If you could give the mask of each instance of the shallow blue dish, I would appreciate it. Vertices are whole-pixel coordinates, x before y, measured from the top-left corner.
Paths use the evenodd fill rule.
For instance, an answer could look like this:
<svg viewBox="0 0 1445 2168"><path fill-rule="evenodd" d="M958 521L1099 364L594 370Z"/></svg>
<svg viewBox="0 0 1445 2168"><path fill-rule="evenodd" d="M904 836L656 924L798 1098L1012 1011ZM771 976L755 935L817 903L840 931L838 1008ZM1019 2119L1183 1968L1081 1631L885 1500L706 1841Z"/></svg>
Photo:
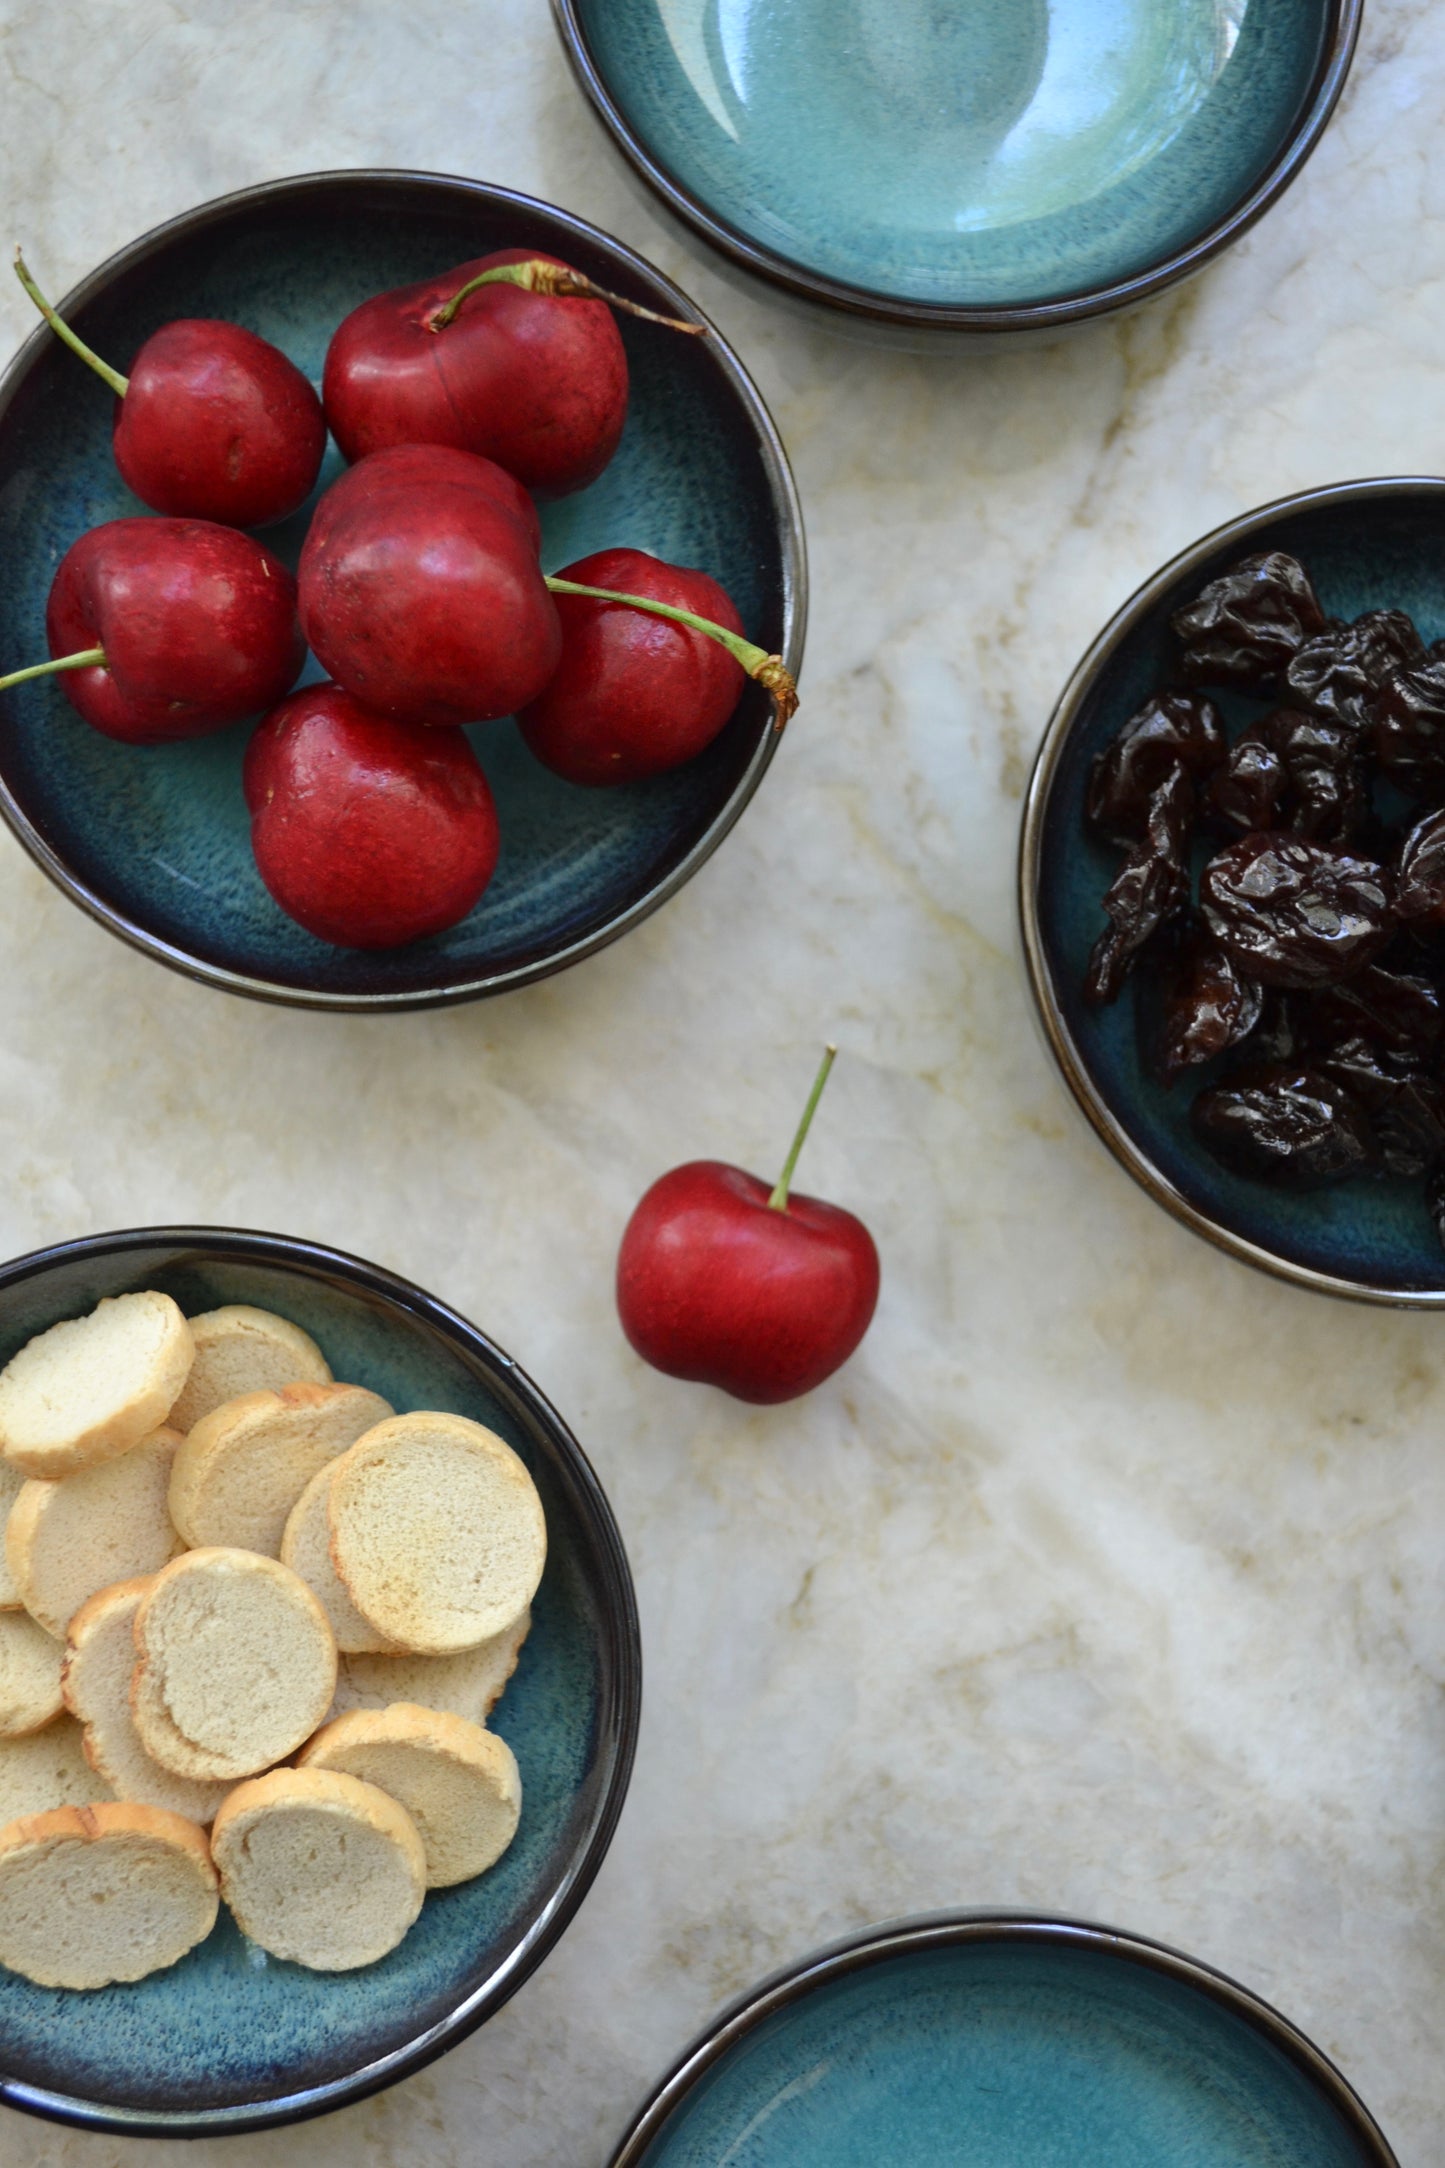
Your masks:
<svg viewBox="0 0 1445 2168"><path fill-rule="evenodd" d="M334 949L290 922L268 896L254 867L239 776L248 725L190 744L144 750L115 744L86 728L52 680L0 695L0 812L43 869L101 922L154 957L213 985L294 1005L366 1009L422 1006L506 990L562 968L615 939L676 892L728 833L763 778L776 744L767 693L751 683L732 721L699 761L641 785L587 791L554 777L529 756L510 720L471 732L497 799L503 841L497 875L472 915L448 932L388 953ZM479 182L405 173L353 172L279 180L203 206L145 236L99 269L59 305L94 348L122 370L149 332L176 315L234 319L274 341L317 381L332 329L363 298L507 245L556 253L610 289L668 315L700 320L693 303L640 258L568 213ZM608 544L624 544L709 571L734 597L750 637L799 667L807 585L801 519L785 456L759 395L727 345L622 317L633 391L621 449L595 485L545 510L543 561L549 571ZM112 398L42 325L0 382L0 672L44 657L44 602L58 557L90 525L145 510L122 486L110 452ZM310 507L264 538L294 564ZM342 466L333 446L320 479L325 487Z"/></svg>
<svg viewBox="0 0 1445 2168"><path fill-rule="evenodd" d="M1445 479L1387 478L1320 488L1253 511L1208 535L1162 568L1110 621L1081 662L1058 704L1038 757L1026 805L1020 857L1020 905L1030 978L1049 1043L1082 1110L1128 1171L1174 1215L1234 1255L1313 1290L1403 1306L1445 1307L1445 1253L1426 1210L1422 1183L1395 1178L1350 1182L1300 1195L1281 1192L1229 1172L1194 1139L1187 1114L1196 1086L1185 1078L1167 1091L1146 1074L1138 1056L1132 987L1109 1009L1088 1009L1080 990L1090 950L1104 923L1100 902L1119 857L1084 831L1083 804L1091 760L1149 693L1168 682L1172 656L1168 617L1209 579L1243 556L1278 548L1296 555L1313 577L1326 611L1346 619L1386 604L1407 610L1428 642L1445 634ZM1228 720L1235 707L1226 695L1218 701Z"/></svg>
<svg viewBox="0 0 1445 2168"><path fill-rule="evenodd" d="M738 265L797 295L880 325L982 332L1050 327L1125 307L1199 267L1246 229L1285 189L1315 145L1341 91L1358 32L1361 0L974 0L968 5L915 0L553 0L559 29L582 88L633 168L689 226Z"/></svg>
<svg viewBox="0 0 1445 2168"><path fill-rule="evenodd" d="M837 1945L743 1997L696 2043L645 2108L613 2158L612 2168L979 2168L1396 2168L1392 2149L1342 2077L1283 2017L1223 1976L1159 1945L1080 1923L966 1913L904 1921Z"/></svg>
<svg viewBox="0 0 1445 2168"><path fill-rule="evenodd" d="M519 1833L498 1866L475 1882L430 1895L405 1941L382 1962L352 1973L321 1974L269 1958L242 1937L225 1912L208 1940L177 1964L138 1983L86 1994L42 1989L0 1969L0 2100L61 2120L134 2135L193 2136L291 2121L340 2106L416 2070L492 2015L544 1958L578 1907L607 1849L627 1790L640 1712L640 1641L630 1573L608 1502L574 1437L529 1378L476 1328L409 1283L353 1258L285 1237L202 1228L157 1228L102 1235L34 1254L0 1268L0 1365L33 1334L111 1294L144 1287L170 1292L188 1313L236 1300L274 1309L314 1334L338 1376L374 1388L400 1408L430 1407L468 1415L499 1431L527 1461L545 1505L550 1554L517 1670L490 1722L517 1754L525 1793Z"/></svg>

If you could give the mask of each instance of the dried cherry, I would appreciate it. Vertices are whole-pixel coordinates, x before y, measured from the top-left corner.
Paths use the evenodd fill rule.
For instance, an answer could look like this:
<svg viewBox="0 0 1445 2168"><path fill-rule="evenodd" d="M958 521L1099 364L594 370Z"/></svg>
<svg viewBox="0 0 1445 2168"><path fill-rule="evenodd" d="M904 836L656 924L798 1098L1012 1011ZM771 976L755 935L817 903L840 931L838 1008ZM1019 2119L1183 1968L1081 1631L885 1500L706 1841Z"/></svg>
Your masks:
<svg viewBox="0 0 1445 2168"><path fill-rule="evenodd" d="M1141 989L1140 1021L1145 1061L1161 1082L1170 1086L1186 1068L1208 1062L1242 1041L1259 1021L1263 1000L1262 988L1242 975L1230 956L1202 927L1195 925L1180 933L1168 955L1150 975L1148 985Z"/></svg>
<svg viewBox="0 0 1445 2168"><path fill-rule="evenodd" d="M1420 1177L1445 1156L1445 1086L1410 1062L1358 1037L1345 1041L1318 1061L1319 1070L1349 1091L1367 1113L1385 1168L1398 1175Z"/></svg>
<svg viewBox="0 0 1445 2168"><path fill-rule="evenodd" d="M1200 907L1206 924L1245 974L1269 985L1306 988L1343 978L1372 960L1389 943L1394 927L1384 873L1379 865L1286 834L1264 833L1244 837L1227 845L1207 863L1200 880Z"/></svg>
<svg viewBox="0 0 1445 2168"><path fill-rule="evenodd" d="M1298 1002L1297 1028L1304 1043L1327 1048L1357 1036L1396 1053L1409 1055L1421 1063L1431 1060L1439 1050L1445 1017L1436 987L1427 979L1389 964L1367 964L1343 984L1325 987Z"/></svg>
<svg viewBox="0 0 1445 2168"><path fill-rule="evenodd" d="M1279 1063L1246 1070L1196 1096L1190 1115L1195 1133L1215 1156L1238 1172L1279 1186L1300 1189L1341 1181L1372 1170L1378 1163L1377 1147L1366 1112L1345 1086L1317 1070L1295 1063Z"/></svg>
<svg viewBox="0 0 1445 2168"><path fill-rule="evenodd" d="M1245 559L1206 585L1193 603L1174 613L1170 624L1183 649L1180 667L1191 683L1231 686L1265 695L1278 691L1293 654L1324 627L1324 616L1304 568L1292 557L1281 552L1270 552Z"/></svg>
<svg viewBox="0 0 1445 2168"><path fill-rule="evenodd" d="M1196 780L1208 776L1224 762L1229 749L1219 713L1211 701L1190 693L1165 693L1146 700L1092 764L1085 814L1092 828L1127 846L1138 840L1146 830L1151 796L1177 764Z"/></svg>
<svg viewBox="0 0 1445 2168"><path fill-rule="evenodd" d="M1145 832L1129 853L1102 901L1110 923L1093 949L1084 989L1086 999L1094 1006L1114 1002L1133 963L1149 939L1186 905L1189 888L1188 856L1194 817L1194 785L1184 768L1177 763L1150 795Z"/></svg>
<svg viewBox="0 0 1445 2168"><path fill-rule="evenodd" d="M1445 924L1445 809L1425 815L1406 835L1397 854L1395 874L1395 908L1401 921L1434 925Z"/></svg>
<svg viewBox="0 0 1445 2168"><path fill-rule="evenodd" d="M1329 627L1301 645L1288 663L1284 681L1297 703L1361 732L1371 724L1379 694L1387 679L1400 668L1413 666L1425 660L1424 645L1410 617L1398 610L1374 610L1341 627Z"/></svg>
<svg viewBox="0 0 1445 2168"><path fill-rule="evenodd" d="M1241 834L1282 826L1311 840L1340 846L1351 841L1369 817L1370 803L1365 765L1355 731L1331 718L1280 707L1245 729L1230 751L1226 764L1211 776L1204 795L1204 810L1219 823Z"/></svg>
<svg viewBox="0 0 1445 2168"><path fill-rule="evenodd" d="M1373 748L1381 766L1401 790L1413 795L1445 795L1445 657L1431 650L1431 659L1412 667L1401 667L1384 680L1374 706Z"/></svg>

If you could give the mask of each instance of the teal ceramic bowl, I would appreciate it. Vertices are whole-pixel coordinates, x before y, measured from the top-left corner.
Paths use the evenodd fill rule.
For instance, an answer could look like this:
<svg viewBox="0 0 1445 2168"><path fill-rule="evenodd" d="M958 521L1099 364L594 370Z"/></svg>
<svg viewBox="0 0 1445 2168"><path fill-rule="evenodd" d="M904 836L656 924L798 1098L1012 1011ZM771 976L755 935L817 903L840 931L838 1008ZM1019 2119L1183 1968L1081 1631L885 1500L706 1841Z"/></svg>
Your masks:
<svg viewBox="0 0 1445 2168"><path fill-rule="evenodd" d="M59 2120L130 2135L199 2136L287 2122L338 2107L418 2069L492 2015L543 1959L576 1911L607 1849L626 1794L639 1720L641 1681L638 1622L626 1556L606 1498L574 1437L527 1375L475 1327L414 1286L355 1258L278 1236L202 1228L159 1228L101 1235L22 1258L0 1268L0 1364L33 1334L122 1290L161 1288L190 1313L237 1300L276 1310L313 1334L340 1377L374 1388L400 1408L431 1407L469 1415L501 1433L526 1460L544 1500L550 1555L517 1669L489 1723L517 1753L525 1793L518 1835L498 1865L479 1880L430 1895L408 1937L383 1961L352 1973L322 1974L272 1959L244 1939L224 1911L209 1939L174 1966L140 1982L90 1993L44 1990L0 1969L0 2100Z"/></svg>
<svg viewBox="0 0 1445 2168"><path fill-rule="evenodd" d="M1156 1944L1086 1924L1004 1915L936 1915L869 1931L774 1977L722 2015L664 2082L614 2155L612 2168L993 2168L1396 2168L1392 2149L1344 2079L1287 2020L1221 1974Z"/></svg>
<svg viewBox="0 0 1445 2168"><path fill-rule="evenodd" d="M1359 28L1358 0L846 0L552 0L560 32L581 87L631 166L669 208L733 264L800 298L876 326L961 333L1049 329L1131 305L1201 266L1245 230L1287 187L1320 137L1342 88Z"/></svg>
<svg viewBox="0 0 1445 2168"><path fill-rule="evenodd" d="M105 740L83 724L51 679L0 694L0 813L43 869L85 910L149 955L211 985L294 1005L369 1010L448 1003L509 989L561 969L617 938L678 891L730 831L764 777L777 742L767 693L750 683L730 724L696 762L640 785L588 790L561 781L532 759L509 720L470 733L496 796L503 840L497 874L472 915L447 932L396 950L367 953L331 947L289 921L267 895L254 866L239 776L249 725L189 744L139 750ZM333 328L363 298L506 245L555 252L613 291L670 316L701 320L693 303L642 259L568 213L490 185L422 174L350 172L276 181L200 207L124 249L65 298L61 309L94 348L123 369L148 333L177 315L237 320L279 345L316 381ZM786 458L758 393L721 336L688 337L624 316L632 395L621 449L595 485L544 510L543 562L548 571L614 543L707 569L734 597L749 635L796 670L801 662L806 580L801 519ZM44 603L58 557L89 526L145 510L122 485L110 452L111 398L94 376L40 325L0 384L0 671L44 657ZM311 507L264 538L294 564ZM320 479L324 487L342 468L332 446Z"/></svg>
<svg viewBox="0 0 1445 2168"><path fill-rule="evenodd" d="M1090 950L1104 923L1100 902L1119 859L1084 830L1083 803L1091 761L1147 695L1170 681L1169 615L1219 572L1246 555L1279 548L1297 556L1313 576L1326 612L1348 619L1379 605L1407 610L1428 642L1445 634L1445 479L1391 477L1320 488L1254 510L1202 539L1163 567L1113 617L1080 663L1057 706L1039 754L1026 804L1020 858L1020 908L1030 980L1049 1044L1080 1107L1122 1164L1168 1211L1233 1255L1312 1290L1402 1306L1445 1308L1445 1253L1426 1210L1422 1183L1382 1177L1294 1195L1237 1176L1214 1159L1191 1133L1188 1109L1197 1086L1184 1079L1165 1091L1140 1064L1131 984L1111 1008L1089 1009L1080 991ZM1245 712L1231 697L1214 695L1229 724Z"/></svg>

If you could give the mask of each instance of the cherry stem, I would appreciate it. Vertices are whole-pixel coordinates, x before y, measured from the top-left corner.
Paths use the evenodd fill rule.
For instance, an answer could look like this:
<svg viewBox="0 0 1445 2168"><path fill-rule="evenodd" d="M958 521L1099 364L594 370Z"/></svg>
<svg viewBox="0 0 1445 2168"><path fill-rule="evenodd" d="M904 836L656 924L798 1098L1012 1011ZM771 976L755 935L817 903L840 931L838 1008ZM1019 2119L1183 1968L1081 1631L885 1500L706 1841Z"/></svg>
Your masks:
<svg viewBox="0 0 1445 2168"><path fill-rule="evenodd" d="M463 302L474 292L490 284L507 284L552 297L577 297L598 300L631 315L692 336L706 336L708 327L702 323L673 319L605 290L580 273L564 265L542 259L531 259L511 264L494 266L476 275L425 320L427 329L437 334L452 324Z"/></svg>
<svg viewBox="0 0 1445 2168"><path fill-rule="evenodd" d="M782 1172L768 1200L769 1208L781 1212L787 1209L790 1184L800 1154L837 1053L836 1045L828 1044Z"/></svg>
<svg viewBox="0 0 1445 2168"><path fill-rule="evenodd" d="M41 292L25 264L21 251L17 247L14 266L17 277L28 295L57 336L96 372L119 397L124 397L128 389L128 379L115 370L88 347L59 315Z"/></svg>
<svg viewBox="0 0 1445 2168"><path fill-rule="evenodd" d="M0 677L0 691L40 677L78 669L107 666L104 649L97 647L22 669Z"/></svg>
<svg viewBox="0 0 1445 2168"><path fill-rule="evenodd" d="M779 655L772 655L729 629L689 611L646 597L581 584L549 575L544 582L553 593L576 595L632 607L670 619L701 633L723 646L748 674L767 689L774 700L774 730L780 732L798 708L796 682Z"/></svg>

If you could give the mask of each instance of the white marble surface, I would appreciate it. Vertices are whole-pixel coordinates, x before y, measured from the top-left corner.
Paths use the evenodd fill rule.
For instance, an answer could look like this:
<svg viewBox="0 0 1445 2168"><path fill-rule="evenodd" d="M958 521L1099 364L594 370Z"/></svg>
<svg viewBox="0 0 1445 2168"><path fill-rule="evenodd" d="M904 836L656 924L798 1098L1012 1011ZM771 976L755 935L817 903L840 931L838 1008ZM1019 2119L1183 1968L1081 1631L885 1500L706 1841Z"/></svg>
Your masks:
<svg viewBox="0 0 1445 2168"><path fill-rule="evenodd" d="M0 838L0 1255L99 1228L175 1218L223 1221L319 1236L411 1274L483 1323L538 1376L576 1425L615 1501L638 1578L649 1672L640 1756L622 1828L593 1894L553 1958L494 2023L417 2079L306 2131L195 2145L194 2167L600 2168L633 2107L698 2023L762 1971L861 1921L950 1902L1058 1907L1154 1933L1230 1970L1285 2008L1346 2068L1411 2168L1445 2161L1445 1474L1445 1324L1335 1305L1260 1280L1172 1224L1123 1178L1074 1116L1034 1030L1014 934L1011 881L1020 791L1053 697L1088 636L1145 572L1210 523L1277 493L1330 478L1437 467L1445 455L1445 42L1429 0L1371 0L1357 72L1331 134L1287 200L1205 280L1137 317L1044 352L915 361L851 348L739 295L658 226L583 113L541 1L7 0L0 17L2 226L58 290L149 225L225 189L294 170L375 162L475 173L580 209L661 262L717 316L761 381L794 459L808 517L815 591L803 710L744 825L680 898L622 945L548 986L446 1014L365 1021L278 1012L200 990L133 955L85 920ZM826 1034L844 1050L803 1175L868 1218L885 1258L884 1299L863 1355L809 1403L765 1414L646 1373L621 1342L610 1303L612 1253L634 1196L667 1163L703 1153L773 1168ZM161 2150L0 2115L5 2168L138 2168ZM0 341L31 328L9 279L0 284Z"/></svg>

